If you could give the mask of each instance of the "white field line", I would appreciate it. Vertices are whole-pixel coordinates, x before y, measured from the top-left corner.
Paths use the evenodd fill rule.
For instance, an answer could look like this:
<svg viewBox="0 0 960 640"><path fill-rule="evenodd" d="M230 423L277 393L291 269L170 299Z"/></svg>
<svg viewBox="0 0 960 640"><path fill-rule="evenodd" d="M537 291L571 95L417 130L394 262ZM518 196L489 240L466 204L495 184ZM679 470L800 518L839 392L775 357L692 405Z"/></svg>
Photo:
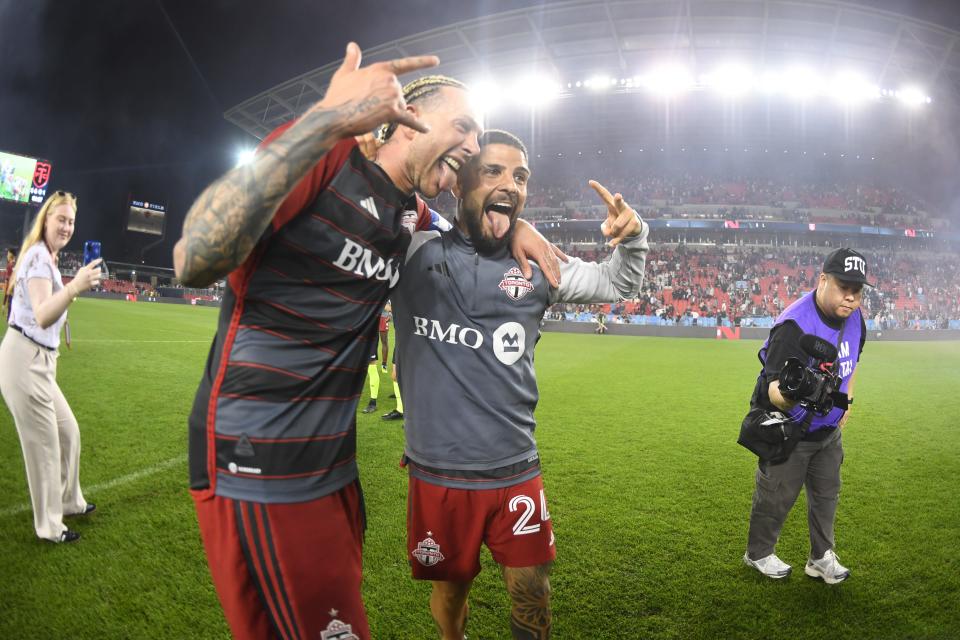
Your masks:
<svg viewBox="0 0 960 640"><path fill-rule="evenodd" d="M102 492L116 487L126 485L148 476L158 473L186 461L186 453L175 457L150 467L88 487L82 487L84 493L93 497ZM31 506L28 502L0 510L0 517L14 516L31 510Z"/></svg>
<svg viewBox="0 0 960 640"><path fill-rule="evenodd" d="M212 339L194 340L153 340L131 339L76 339L71 342L74 343L210 343Z"/></svg>

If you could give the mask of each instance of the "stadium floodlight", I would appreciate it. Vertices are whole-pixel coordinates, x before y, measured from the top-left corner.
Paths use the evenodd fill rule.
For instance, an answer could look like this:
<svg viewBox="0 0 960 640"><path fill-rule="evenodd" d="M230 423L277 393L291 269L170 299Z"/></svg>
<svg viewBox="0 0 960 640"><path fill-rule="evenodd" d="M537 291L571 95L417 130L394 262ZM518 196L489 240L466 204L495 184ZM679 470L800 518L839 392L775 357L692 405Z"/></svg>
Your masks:
<svg viewBox="0 0 960 640"><path fill-rule="evenodd" d="M895 96L902 102L909 107L916 108L931 101L929 97L919 88L915 86L907 86L895 92Z"/></svg>
<svg viewBox="0 0 960 640"><path fill-rule="evenodd" d="M481 118L485 121L491 113L495 112L501 107L503 91L502 87L498 87L494 82L488 79L480 79L469 83L471 100L475 108L480 112Z"/></svg>
<svg viewBox="0 0 960 640"><path fill-rule="evenodd" d="M811 68L800 66L796 66L787 69L780 79L781 87L783 92L792 97L800 99L806 99L815 97L821 93L823 89L823 82L819 75Z"/></svg>
<svg viewBox="0 0 960 640"><path fill-rule="evenodd" d="M692 74L689 70L679 65L664 65L653 69L648 73L642 76L639 84L654 93L664 97L672 97L694 88L695 84Z"/></svg>
<svg viewBox="0 0 960 640"><path fill-rule="evenodd" d="M594 91L602 91L612 86L611 82L615 82L615 79L602 75L595 75L583 82L583 86Z"/></svg>
<svg viewBox="0 0 960 640"><path fill-rule="evenodd" d="M863 76L851 71L844 71L837 74L832 80L829 89L831 95L844 104L856 104L880 98L881 94L880 87L867 81Z"/></svg>
<svg viewBox="0 0 960 640"><path fill-rule="evenodd" d="M520 103L532 107L538 107L553 101L560 93L561 89L559 84L549 77L530 75L518 79L512 86L511 96Z"/></svg>
<svg viewBox="0 0 960 640"><path fill-rule="evenodd" d="M252 161L255 154L255 149L244 149L237 152L236 162L236 166L240 166L248 164Z"/></svg>
<svg viewBox="0 0 960 640"><path fill-rule="evenodd" d="M782 80L777 74L771 71L766 71L758 77L755 84L756 88L762 93L771 94L776 93L782 90Z"/></svg>
<svg viewBox="0 0 960 640"><path fill-rule="evenodd" d="M754 75L748 67L742 65L730 63L721 66L711 73L702 77L702 84L725 96L732 97L738 97L752 90L755 85Z"/></svg>

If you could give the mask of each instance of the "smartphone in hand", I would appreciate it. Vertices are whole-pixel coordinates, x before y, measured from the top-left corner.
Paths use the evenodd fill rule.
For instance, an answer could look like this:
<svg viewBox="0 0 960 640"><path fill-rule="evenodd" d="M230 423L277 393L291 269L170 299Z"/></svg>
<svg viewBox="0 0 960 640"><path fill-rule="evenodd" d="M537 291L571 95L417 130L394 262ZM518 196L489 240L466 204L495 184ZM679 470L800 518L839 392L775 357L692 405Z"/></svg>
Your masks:
<svg viewBox="0 0 960 640"><path fill-rule="evenodd" d="M101 257L101 243L98 241L85 241L83 252L83 264L86 265L95 260Z"/></svg>

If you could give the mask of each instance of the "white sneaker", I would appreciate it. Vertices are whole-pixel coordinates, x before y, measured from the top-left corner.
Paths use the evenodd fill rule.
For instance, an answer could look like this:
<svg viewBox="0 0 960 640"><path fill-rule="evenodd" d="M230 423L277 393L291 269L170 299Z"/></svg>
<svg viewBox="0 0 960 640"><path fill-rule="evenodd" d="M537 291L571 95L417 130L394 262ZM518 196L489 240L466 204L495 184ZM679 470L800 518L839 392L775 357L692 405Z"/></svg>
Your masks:
<svg viewBox="0 0 960 640"><path fill-rule="evenodd" d="M754 568L762 574L772 579L781 579L786 577L792 572L792 567L781 560L773 553L763 558L756 560L751 560L746 552L743 557L744 563L749 566Z"/></svg>
<svg viewBox="0 0 960 640"><path fill-rule="evenodd" d="M836 555L832 550L828 550L820 560L809 559L805 567L805 573L809 576L822 579L826 584L835 584L846 580L850 575L850 571L845 567L841 565Z"/></svg>

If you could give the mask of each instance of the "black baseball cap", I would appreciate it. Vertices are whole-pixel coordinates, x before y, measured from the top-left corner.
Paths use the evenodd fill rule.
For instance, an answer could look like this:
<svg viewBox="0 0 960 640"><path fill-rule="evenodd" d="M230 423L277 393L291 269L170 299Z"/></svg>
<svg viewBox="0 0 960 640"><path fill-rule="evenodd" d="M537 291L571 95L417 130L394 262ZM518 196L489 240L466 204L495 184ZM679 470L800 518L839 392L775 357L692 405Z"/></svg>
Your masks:
<svg viewBox="0 0 960 640"><path fill-rule="evenodd" d="M850 248L840 248L830 253L825 260L822 271L823 273L833 275L843 281L859 283L872 287L876 285L867 281L867 262L862 254Z"/></svg>

